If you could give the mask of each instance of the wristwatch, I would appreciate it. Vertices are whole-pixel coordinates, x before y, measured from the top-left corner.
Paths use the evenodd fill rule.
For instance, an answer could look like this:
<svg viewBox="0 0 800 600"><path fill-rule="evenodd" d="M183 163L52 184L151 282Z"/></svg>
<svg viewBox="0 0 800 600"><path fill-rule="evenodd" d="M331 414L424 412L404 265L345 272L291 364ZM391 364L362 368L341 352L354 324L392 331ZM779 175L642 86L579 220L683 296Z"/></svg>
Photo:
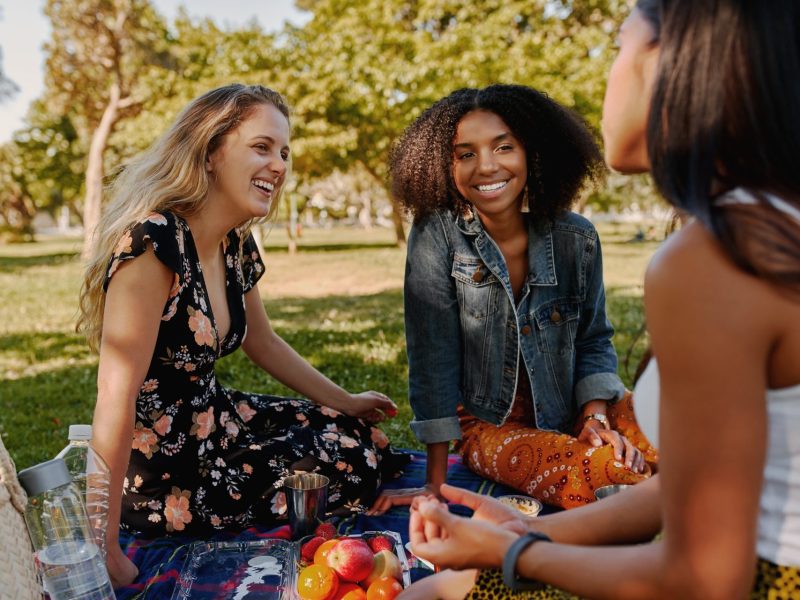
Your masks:
<svg viewBox="0 0 800 600"><path fill-rule="evenodd" d="M519 578L516 574L516 566L520 554L530 545L538 541L552 542L551 538L540 532L532 531L520 536L515 540L509 548L504 557L502 566L503 580L505 585L510 589L516 591L529 591L540 590L544 588L544 584L538 581Z"/></svg>
<svg viewBox="0 0 800 600"><path fill-rule="evenodd" d="M609 430L611 429L610 424L606 415L601 413L593 413L585 416L583 420L585 424L585 422L590 420L594 420L598 421L603 425L604 429Z"/></svg>

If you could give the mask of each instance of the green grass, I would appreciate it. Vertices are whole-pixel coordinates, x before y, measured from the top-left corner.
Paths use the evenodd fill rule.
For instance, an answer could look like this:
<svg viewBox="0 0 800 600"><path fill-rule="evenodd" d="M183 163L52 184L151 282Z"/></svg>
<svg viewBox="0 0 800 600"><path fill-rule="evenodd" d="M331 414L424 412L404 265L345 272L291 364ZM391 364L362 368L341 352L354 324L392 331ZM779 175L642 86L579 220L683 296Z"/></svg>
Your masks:
<svg viewBox="0 0 800 600"><path fill-rule="evenodd" d="M304 231L297 255L287 254L285 231L276 227L265 237L267 273L260 288L273 325L294 348L335 381L350 390L377 389L390 395L400 406L399 416L384 426L397 446L420 448L407 426L412 414L407 402L406 361L402 304L404 250L393 247L392 231L377 229L370 231L343 229ZM83 339L74 332L81 273L78 240L55 238L29 244L0 246L0 432L19 469L53 457L65 444L69 423L90 422L95 398L96 357L88 351ZM625 226L601 226L603 244L609 315L617 330L615 345L622 360L642 327L642 276L656 243L628 243L634 230ZM245 390L289 394L287 390L252 365L240 351L219 362L219 377L223 384ZM622 363L619 371L627 385L645 345L642 339L633 348L627 370Z"/></svg>

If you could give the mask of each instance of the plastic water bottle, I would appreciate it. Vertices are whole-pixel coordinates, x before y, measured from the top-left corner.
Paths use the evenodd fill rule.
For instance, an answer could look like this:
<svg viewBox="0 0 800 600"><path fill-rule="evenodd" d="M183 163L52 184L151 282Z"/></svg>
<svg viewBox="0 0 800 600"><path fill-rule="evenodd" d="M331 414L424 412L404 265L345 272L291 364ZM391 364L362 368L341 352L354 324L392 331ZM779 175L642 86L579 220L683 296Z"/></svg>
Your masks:
<svg viewBox="0 0 800 600"><path fill-rule="evenodd" d="M72 478L84 500L91 527L103 558L106 556L106 549L105 538L107 522L110 473L107 465L100 455L93 448L90 443L92 436L92 425L78 424L70 425L68 434L69 444L56 456L64 461Z"/></svg>
<svg viewBox="0 0 800 600"><path fill-rule="evenodd" d="M91 529L82 496L74 484L63 460L57 458L24 470L18 474L19 481L28 494L25 519L36 554L36 562L42 576L44 587L52 600L115 600L105 563Z"/></svg>

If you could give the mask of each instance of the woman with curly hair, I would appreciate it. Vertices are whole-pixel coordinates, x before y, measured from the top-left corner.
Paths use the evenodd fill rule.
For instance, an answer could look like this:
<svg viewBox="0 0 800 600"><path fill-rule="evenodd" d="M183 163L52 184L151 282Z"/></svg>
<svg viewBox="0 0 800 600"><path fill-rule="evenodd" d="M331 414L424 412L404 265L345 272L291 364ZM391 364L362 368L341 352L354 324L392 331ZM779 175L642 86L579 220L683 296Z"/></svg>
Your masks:
<svg viewBox="0 0 800 600"><path fill-rule="evenodd" d="M372 509L379 512L424 493L437 494L446 477L446 459L451 439L472 471L560 507L574 507L593 501L595 488L613 483L637 483L651 473L645 459L654 460L632 417L630 400L617 374L617 358L610 340L614 332L606 316L600 242L591 222L568 210L586 181L598 176L602 158L589 131L579 118L537 90L517 85L495 85L482 89L460 89L435 104L407 129L395 148L390 164L394 195L415 217L409 240L405 282L405 314L409 369L409 398L415 417L410 426L429 452L425 488L385 492Z"/></svg>
<svg viewBox="0 0 800 600"><path fill-rule="evenodd" d="M274 213L289 169L289 109L280 94L263 86L232 84L212 90L192 101L160 139L126 166L114 184L113 197L98 228L93 257L87 269L81 299L81 326L92 346L99 349L98 392L94 418L94 445L110 466L111 476L108 528L108 569L115 586L130 583L138 572L118 544L119 526L150 537L173 534L204 536L223 530L239 530L251 525L274 526L287 521L282 479L295 472L320 472L330 477L329 506L346 514L372 502L383 476L393 475L404 459L390 450L386 436L373 423L396 411L394 403L380 392L349 393L325 377L297 354L272 328L256 285L265 270L248 225ZM223 386L215 374L216 361L241 347L254 364L309 400L240 392Z"/></svg>
<svg viewBox="0 0 800 600"><path fill-rule="evenodd" d="M443 566L461 569L427 577L400 596L404 599L557 598L563 589L582 598L641 599L800 599L800 265L800 112L800 4L795 0L639 0L619 32L619 53L609 74L603 113L606 162L625 173L650 171L665 199L688 217L686 224L657 251L645 276L645 308L654 356L636 386L636 405L643 431L659 448L661 459L659 475L599 503L530 520L493 499L445 485L441 491L448 500L475 509L473 519L461 519L432 498L418 501L412 513L410 535L415 553ZM482 568L478 578L465 567Z"/></svg>

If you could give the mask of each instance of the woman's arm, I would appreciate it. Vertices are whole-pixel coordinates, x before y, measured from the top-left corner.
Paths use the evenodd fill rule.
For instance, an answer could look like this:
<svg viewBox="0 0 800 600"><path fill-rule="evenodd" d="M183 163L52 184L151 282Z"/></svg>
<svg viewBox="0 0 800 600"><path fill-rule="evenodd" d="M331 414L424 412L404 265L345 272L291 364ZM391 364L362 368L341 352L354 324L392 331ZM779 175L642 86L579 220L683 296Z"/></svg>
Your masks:
<svg viewBox="0 0 800 600"><path fill-rule="evenodd" d="M755 564L755 534L766 442L765 398L767 358L780 329L772 290L734 267L705 230L695 223L673 237L654 260L648 272L646 284L647 319L661 372L660 465L661 506L664 519L663 541L638 546L590 547L536 542L521 554L517 572L587 598L639 599L678 598L746 598L750 590ZM416 527L415 553L446 566L497 566L517 534L474 520L469 529L482 527L475 538L483 540L480 553L468 552L470 545L452 539L459 527L440 523L428 528L434 535L441 526L452 536L426 535L426 526ZM430 501L419 506L422 518L443 516L443 509ZM439 554L446 554L460 563L437 560ZM463 562L469 553L471 562Z"/></svg>
<svg viewBox="0 0 800 600"><path fill-rule="evenodd" d="M122 263L109 284L105 304L98 373L98 392L93 421L93 445L110 467L109 506L107 540L109 573L115 587L129 583L136 577L137 569L121 552L118 538L123 481L128 467L135 416L135 402L151 361L163 311L173 279L173 273L155 257L151 247L137 259Z"/></svg>
<svg viewBox="0 0 800 600"><path fill-rule="evenodd" d="M373 421L381 421L385 415L394 416L397 410L396 405L385 395L372 391L359 394L351 394L327 378L304 359L272 329L257 287L253 287L245 295L245 303L247 319L247 334L242 345L243 350L252 361L282 383L318 404L329 407L349 415L363 418Z"/></svg>

